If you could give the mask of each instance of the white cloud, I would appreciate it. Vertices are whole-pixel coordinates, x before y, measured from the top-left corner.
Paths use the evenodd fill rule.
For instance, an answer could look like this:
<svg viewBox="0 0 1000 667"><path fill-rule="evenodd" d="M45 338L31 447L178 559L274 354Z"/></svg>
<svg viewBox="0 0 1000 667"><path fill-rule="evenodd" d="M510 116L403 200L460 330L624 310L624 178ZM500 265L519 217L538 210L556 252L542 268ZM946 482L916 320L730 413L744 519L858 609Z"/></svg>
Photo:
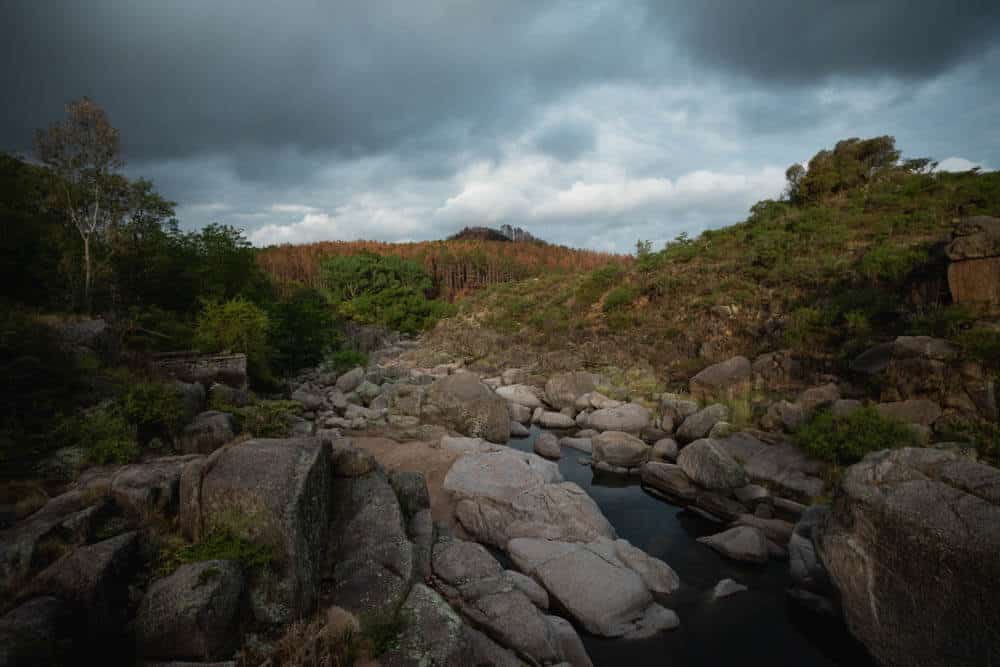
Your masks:
<svg viewBox="0 0 1000 667"><path fill-rule="evenodd" d="M939 163L936 170L946 172L963 172L978 167L985 171L989 170L986 166L981 163L971 161L961 157L954 156L943 159Z"/></svg>

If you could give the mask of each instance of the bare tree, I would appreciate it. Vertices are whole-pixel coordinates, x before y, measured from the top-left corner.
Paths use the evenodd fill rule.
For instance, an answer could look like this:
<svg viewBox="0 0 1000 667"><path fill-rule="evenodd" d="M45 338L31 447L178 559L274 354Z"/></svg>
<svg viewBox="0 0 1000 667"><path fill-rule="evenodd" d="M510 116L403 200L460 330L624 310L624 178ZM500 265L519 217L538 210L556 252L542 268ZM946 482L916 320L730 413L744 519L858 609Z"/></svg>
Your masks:
<svg viewBox="0 0 1000 667"><path fill-rule="evenodd" d="M60 201L69 221L79 233L83 243L84 265L84 306L88 313L91 309L92 265L92 244L100 235L110 212L102 208L102 202L110 198L114 172L124 164L120 156L119 133L110 123L104 110L86 96L67 105L65 119L44 130L37 130L35 138L36 156L52 170L59 180Z"/></svg>

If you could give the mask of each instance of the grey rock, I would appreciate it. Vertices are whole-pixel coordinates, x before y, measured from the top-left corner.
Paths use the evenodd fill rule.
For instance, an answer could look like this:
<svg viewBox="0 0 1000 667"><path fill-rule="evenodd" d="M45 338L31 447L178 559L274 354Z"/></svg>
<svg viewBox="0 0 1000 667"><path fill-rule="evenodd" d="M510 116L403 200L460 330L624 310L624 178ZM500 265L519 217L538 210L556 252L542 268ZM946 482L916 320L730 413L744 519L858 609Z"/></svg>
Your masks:
<svg viewBox="0 0 1000 667"><path fill-rule="evenodd" d="M542 401L536 388L525 385L515 384L497 388L495 392L509 402L531 409L542 406Z"/></svg>
<svg viewBox="0 0 1000 667"><path fill-rule="evenodd" d="M747 485L747 478L742 466L714 439L701 439L690 444L681 450L677 460L679 465L693 482L708 489L719 490L729 490Z"/></svg>
<svg viewBox="0 0 1000 667"><path fill-rule="evenodd" d="M578 398L582 395L596 390L598 378L590 372L578 371L554 374L545 384L545 398L547 403L558 410L565 407L574 407Z"/></svg>
<svg viewBox="0 0 1000 667"><path fill-rule="evenodd" d="M763 428L775 430L783 430L787 432L794 432L806 421L807 413L803 406L782 399L770 405L762 421Z"/></svg>
<svg viewBox="0 0 1000 667"><path fill-rule="evenodd" d="M985 216L976 216L963 219L955 231L955 239L946 247L946 253L949 259L956 261L1000 256L1000 218Z"/></svg>
<svg viewBox="0 0 1000 667"><path fill-rule="evenodd" d="M547 411L543 411L537 422L542 428L557 429L567 429L575 427L576 423L573 418L562 413Z"/></svg>
<svg viewBox="0 0 1000 667"><path fill-rule="evenodd" d="M206 660L229 658L240 644L239 627L240 602L244 587L244 579L239 565L232 561L214 560L183 565L171 575L152 584L141 602L136 621L137 642L140 654L148 658Z"/></svg>
<svg viewBox="0 0 1000 667"><path fill-rule="evenodd" d="M749 389L752 378L752 367L750 361L744 357L738 356L719 363L709 366L691 378L689 385L690 392L696 399L706 399L733 398Z"/></svg>
<svg viewBox="0 0 1000 667"><path fill-rule="evenodd" d="M621 431L634 434L638 434L651 424L651 416L649 410L643 406L635 403L627 403L618 407L596 410L589 415L586 421L588 427L600 431Z"/></svg>
<svg viewBox="0 0 1000 667"><path fill-rule="evenodd" d="M942 414L942 410L936 402L925 399L911 399L895 402L877 404L876 408L882 416L894 419L911 424L918 424L929 428Z"/></svg>
<svg viewBox="0 0 1000 667"><path fill-rule="evenodd" d="M727 578L719 581L713 589L712 597L715 601L748 590L747 586L738 583L731 579Z"/></svg>
<svg viewBox="0 0 1000 667"><path fill-rule="evenodd" d="M699 410L698 403L695 401L671 397L661 399L661 406L663 414L671 417L675 423L679 423Z"/></svg>
<svg viewBox="0 0 1000 667"><path fill-rule="evenodd" d="M530 434L530 430L522 424L516 421L512 420L510 424L510 434L512 438L519 438L528 437Z"/></svg>
<svg viewBox="0 0 1000 667"><path fill-rule="evenodd" d="M363 382L365 373L364 368L357 367L343 374L337 379L336 388L345 394L352 392Z"/></svg>
<svg viewBox="0 0 1000 667"><path fill-rule="evenodd" d="M594 463L604 463L614 466L629 468L641 466L647 459L650 449L643 441L628 433L620 431L604 431L592 439L593 449L592 456Z"/></svg>
<svg viewBox="0 0 1000 667"><path fill-rule="evenodd" d="M508 402L508 410L511 420L523 424L531 423L533 411L532 409L516 403Z"/></svg>
<svg viewBox="0 0 1000 667"><path fill-rule="evenodd" d="M581 544L535 539L513 539L506 547L519 570L536 578L567 613L591 633L608 637L635 637L646 636L676 626L676 617L654 602L647 579L654 581L660 590L674 591L680 582L666 564L647 556L624 541L602 540ZM645 576L631 566L628 560L637 558L636 552L640 553Z"/></svg>
<svg viewBox="0 0 1000 667"><path fill-rule="evenodd" d="M832 403L840 399L840 391L836 384L829 383L824 385L807 389L800 393L796 401L801 406L808 411L823 405Z"/></svg>
<svg viewBox="0 0 1000 667"><path fill-rule="evenodd" d="M988 664L990 657L1000 655L1000 597L997 590L1000 574L1000 470L940 450L917 448L877 451L845 471L829 516L818 533L817 550L839 594L848 628L885 665L925 665Z"/></svg>
<svg viewBox="0 0 1000 667"><path fill-rule="evenodd" d="M326 528L330 522L330 490L332 467L330 447L321 440L310 438L292 439L256 439L216 451L205 462L193 461L186 465L181 476L181 525L190 538L199 539L217 529L224 529L272 549L277 569L265 580L259 578L251 582L250 591L254 614L265 623L285 623L309 612L314 608L327 542Z"/></svg>
<svg viewBox="0 0 1000 667"><path fill-rule="evenodd" d="M654 443L651 453L651 459L670 462L675 462L679 452L679 448L677 442L671 438L663 438Z"/></svg>
<svg viewBox="0 0 1000 667"><path fill-rule="evenodd" d="M641 470L642 485L656 490L672 498L676 498L686 501L694 500L698 491L684 472L679 466L667 463L650 461L644 464Z"/></svg>
<svg viewBox="0 0 1000 667"><path fill-rule="evenodd" d="M74 634L73 629L74 621L72 613L65 603L53 596L43 596L29 599L0 617L0 665L13 667L19 665L72 664Z"/></svg>
<svg viewBox="0 0 1000 667"><path fill-rule="evenodd" d="M110 494L118 506L133 517L143 520L147 520L155 516L166 518L174 516L179 509L181 472L186 464L198 456L184 456L166 457L142 463L123 466L112 475L110 485Z"/></svg>
<svg viewBox="0 0 1000 667"><path fill-rule="evenodd" d="M561 451L558 438L554 434L547 432L542 432L536 437L533 447L535 453L548 459L556 460L561 458Z"/></svg>
<svg viewBox="0 0 1000 667"><path fill-rule="evenodd" d="M593 450L592 439L589 437L563 437L559 439L559 445L562 447L567 447L587 454L591 454Z"/></svg>
<svg viewBox="0 0 1000 667"><path fill-rule="evenodd" d="M188 454L209 454L234 438L237 431L237 426L234 418L231 414L215 411L207 411L198 415L193 422L185 427L180 439L181 450Z"/></svg>
<svg viewBox="0 0 1000 667"><path fill-rule="evenodd" d="M676 432L676 438L680 444L685 444L706 437L717 422L728 420L730 411L723 404L713 404L685 418Z"/></svg>
<svg viewBox="0 0 1000 667"><path fill-rule="evenodd" d="M793 532L795 526L791 523L780 519L770 518L764 518L749 514L741 514L736 519L736 524L754 527L760 530L768 539L773 541L780 546L784 547L788 542Z"/></svg>
<svg viewBox="0 0 1000 667"><path fill-rule="evenodd" d="M323 408L324 404L324 400L322 395L305 387L300 387L291 394L291 400L300 402L303 406L305 410L318 410Z"/></svg>
<svg viewBox="0 0 1000 667"><path fill-rule="evenodd" d="M428 389L423 413L424 417L436 417L465 435L484 438L492 442L505 443L509 438L509 429L510 421L506 400L500 397L471 373L460 372L437 380Z"/></svg>
<svg viewBox="0 0 1000 667"><path fill-rule="evenodd" d="M763 533L756 528L745 526L738 526L715 535L698 538L697 541L710 547L725 556L734 560L755 563L766 563L769 555L767 540Z"/></svg>

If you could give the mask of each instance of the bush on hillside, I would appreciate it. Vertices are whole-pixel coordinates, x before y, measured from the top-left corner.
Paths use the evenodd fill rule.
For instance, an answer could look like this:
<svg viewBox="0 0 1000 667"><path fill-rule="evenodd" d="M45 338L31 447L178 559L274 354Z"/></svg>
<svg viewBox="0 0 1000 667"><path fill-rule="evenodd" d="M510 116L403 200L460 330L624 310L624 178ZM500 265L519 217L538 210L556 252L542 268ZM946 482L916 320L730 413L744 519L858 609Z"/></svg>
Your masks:
<svg viewBox="0 0 1000 667"><path fill-rule="evenodd" d="M269 384L271 377L268 361L269 354L268 341L269 320L265 311L250 301L242 297L237 297L226 302L212 301L204 301L202 312L198 315L195 333L195 342L199 349L206 352L221 352L225 351L247 354L248 372L253 379Z"/></svg>
<svg viewBox="0 0 1000 667"><path fill-rule="evenodd" d="M277 373L288 374L319 363L325 353L336 343L335 320L331 307L319 291L309 288L298 288L286 299L274 303L269 310L269 323L268 339L270 350L271 366Z"/></svg>
<svg viewBox="0 0 1000 667"><path fill-rule="evenodd" d="M839 465L848 465L858 462L868 453L885 449L920 445L917 435L904 423L881 416L874 407L868 406L841 416L835 416L828 410L817 411L795 434L795 440L808 454L822 460Z"/></svg>
<svg viewBox="0 0 1000 667"><path fill-rule="evenodd" d="M172 387L164 383L152 381L137 381L129 385L122 400L122 414L135 429L139 443L147 443L154 438L160 438L171 443L179 434L184 424L186 411L179 393Z"/></svg>

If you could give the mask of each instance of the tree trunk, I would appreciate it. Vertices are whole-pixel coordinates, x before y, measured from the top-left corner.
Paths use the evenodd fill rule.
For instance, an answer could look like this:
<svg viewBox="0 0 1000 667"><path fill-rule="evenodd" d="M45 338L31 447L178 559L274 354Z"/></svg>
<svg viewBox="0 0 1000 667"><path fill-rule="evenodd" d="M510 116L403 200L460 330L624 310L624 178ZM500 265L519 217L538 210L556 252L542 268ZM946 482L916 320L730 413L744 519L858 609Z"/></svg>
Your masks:
<svg viewBox="0 0 1000 667"><path fill-rule="evenodd" d="M87 315L91 314L91 268L90 245L89 236L83 235L85 275L84 292L84 308Z"/></svg>

